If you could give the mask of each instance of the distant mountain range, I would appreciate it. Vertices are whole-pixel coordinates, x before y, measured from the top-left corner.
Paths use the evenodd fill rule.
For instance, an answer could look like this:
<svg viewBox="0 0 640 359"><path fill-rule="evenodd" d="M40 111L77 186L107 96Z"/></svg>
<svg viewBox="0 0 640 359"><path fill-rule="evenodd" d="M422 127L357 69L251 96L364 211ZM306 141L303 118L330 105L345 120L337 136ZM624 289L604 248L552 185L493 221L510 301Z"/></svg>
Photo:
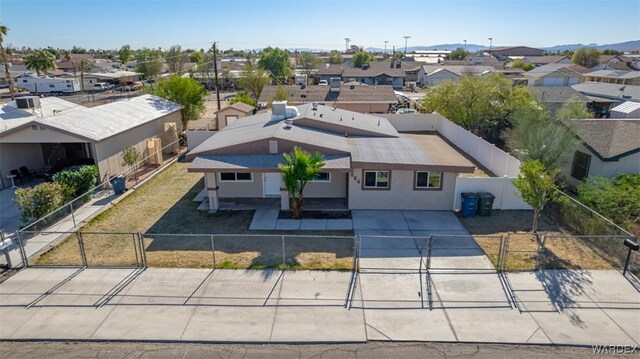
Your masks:
<svg viewBox="0 0 640 359"><path fill-rule="evenodd" d="M584 47L595 47L600 51L608 49L620 51L627 51L640 50L640 40L634 40L619 43L598 45L599 44L573 44L557 45L549 47L539 47L542 49L555 52L557 51L574 50ZM466 46L462 43L454 43L450 44L440 44L428 46L415 46L407 47L407 52L430 50L453 50L457 48L463 48ZM488 49L490 47L476 44L467 44L466 47L467 51L474 52ZM369 47L364 50L370 52L381 52L385 50L383 48ZM403 47L399 48L396 48L396 51L404 51ZM502 45L495 45L494 48L504 46ZM386 49L389 51L392 49L388 48Z"/></svg>

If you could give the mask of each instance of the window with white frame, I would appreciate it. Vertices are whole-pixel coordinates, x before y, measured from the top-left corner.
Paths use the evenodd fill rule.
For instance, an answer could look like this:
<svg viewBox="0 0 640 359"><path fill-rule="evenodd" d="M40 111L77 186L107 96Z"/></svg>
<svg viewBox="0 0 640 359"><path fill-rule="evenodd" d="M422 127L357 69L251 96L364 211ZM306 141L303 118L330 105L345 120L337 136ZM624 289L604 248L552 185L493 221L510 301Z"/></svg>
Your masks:
<svg viewBox="0 0 640 359"><path fill-rule="evenodd" d="M314 180L311 181L316 182L330 182L331 180L331 178L330 173L326 172L320 172Z"/></svg>
<svg viewBox="0 0 640 359"><path fill-rule="evenodd" d="M390 182L390 171L364 171L364 188L369 189L384 189L389 188Z"/></svg>
<svg viewBox="0 0 640 359"><path fill-rule="evenodd" d="M252 181L252 174L250 173L245 173L227 172L223 172L219 174L219 177L221 182L248 182Z"/></svg>
<svg viewBox="0 0 640 359"><path fill-rule="evenodd" d="M415 177L416 175L415 182L415 189L442 189L442 172L437 172L417 171Z"/></svg>

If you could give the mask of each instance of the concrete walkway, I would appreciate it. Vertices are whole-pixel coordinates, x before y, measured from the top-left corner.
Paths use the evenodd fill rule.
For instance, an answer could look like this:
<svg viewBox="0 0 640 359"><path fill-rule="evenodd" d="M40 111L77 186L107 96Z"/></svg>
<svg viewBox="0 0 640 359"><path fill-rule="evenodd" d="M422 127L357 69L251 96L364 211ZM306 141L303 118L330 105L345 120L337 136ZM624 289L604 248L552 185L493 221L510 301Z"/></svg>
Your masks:
<svg viewBox="0 0 640 359"><path fill-rule="evenodd" d="M353 223L351 219L302 219L298 220L290 219L278 219L280 210L273 208L261 208L256 210L249 228L251 230L314 230L321 231L344 230L353 230Z"/></svg>

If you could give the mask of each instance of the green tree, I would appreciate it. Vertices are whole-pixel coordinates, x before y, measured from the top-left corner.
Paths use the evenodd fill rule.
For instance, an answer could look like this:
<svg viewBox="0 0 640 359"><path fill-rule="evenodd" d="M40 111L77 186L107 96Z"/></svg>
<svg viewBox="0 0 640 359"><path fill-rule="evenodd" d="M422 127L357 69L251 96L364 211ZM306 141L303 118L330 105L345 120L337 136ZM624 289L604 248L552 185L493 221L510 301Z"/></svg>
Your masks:
<svg viewBox="0 0 640 359"><path fill-rule="evenodd" d="M329 54L329 56L328 60L329 64L338 65L339 65L343 64L343 58L341 53L340 52L336 50L332 50Z"/></svg>
<svg viewBox="0 0 640 359"><path fill-rule="evenodd" d="M238 102L247 104L251 106L257 106L257 101L246 92L241 92L237 94L230 100L227 102L230 104L238 103Z"/></svg>
<svg viewBox="0 0 640 359"><path fill-rule="evenodd" d="M37 185L32 188L28 187L16 189L14 200L20 211L22 221L26 224L39 219L49 214L62 205L64 198L64 190L61 184L53 182L46 182Z"/></svg>
<svg viewBox="0 0 640 359"><path fill-rule="evenodd" d="M204 99L207 93L206 89L200 83L193 79L189 78L183 78L177 75L174 75L169 78L159 81L155 87L149 90L150 93L178 104L182 106L181 115L182 128L186 129L189 121L195 120L199 119L204 109Z"/></svg>
<svg viewBox="0 0 640 359"><path fill-rule="evenodd" d="M468 56L471 54L462 48L457 48L454 50L446 56L447 61L448 60L463 60Z"/></svg>
<svg viewBox="0 0 640 359"><path fill-rule="evenodd" d="M95 187L98 181L99 171L97 165L84 165L82 166L74 166L57 173L52 177L53 181L60 184L68 190L64 199L65 202L72 200L83 195L85 200L90 198L91 194L88 192Z"/></svg>
<svg viewBox="0 0 640 359"><path fill-rule="evenodd" d="M559 173L559 169L547 169L544 164L537 160L531 159L521 163L519 177L512 182L519 192L518 195L528 204L533 208L534 214L532 228L532 232L536 233L538 229L538 220L545 207L550 201L558 199L560 194L556 187L556 181Z"/></svg>
<svg viewBox="0 0 640 359"><path fill-rule="evenodd" d="M136 71L142 73L145 78L155 78L161 73L163 64L164 64L163 55L162 51L158 50L150 49L143 49L136 58L137 60L137 67Z"/></svg>
<svg viewBox="0 0 640 359"><path fill-rule="evenodd" d="M188 59L189 55L183 52L180 45L171 46L166 55L166 62L169 68L169 71L175 74L180 74L184 66Z"/></svg>
<svg viewBox="0 0 640 359"><path fill-rule="evenodd" d="M258 62L259 67L269 72L278 80L282 82L286 82L286 80L291 74L292 70L289 61L289 53L278 48L266 47L268 48L264 49Z"/></svg>
<svg viewBox="0 0 640 359"><path fill-rule="evenodd" d="M248 65L242 70L242 77L239 82L242 88L246 91L252 96L257 99L260 95L263 89L270 81L269 77L264 70Z"/></svg>
<svg viewBox="0 0 640 359"><path fill-rule="evenodd" d="M283 181L292 201L292 210L294 218L301 218L303 211L303 192L305 187L308 182L316 178L325 164L323 155L317 152L311 153L296 146L290 154L283 154L285 163L278 166L283 175Z"/></svg>
<svg viewBox="0 0 640 359"><path fill-rule="evenodd" d="M621 55L622 53L622 52L615 50L610 49L606 49L601 53L604 55L608 55L612 56Z"/></svg>
<svg viewBox="0 0 640 359"><path fill-rule="evenodd" d="M10 73L9 66L10 61L11 63L11 58L13 50L12 48L4 46L4 38L7 36L9 28L3 25L0 25L0 58L3 62L5 74L5 78L9 87L10 94L11 100L15 100L15 88L13 83L13 79Z"/></svg>
<svg viewBox="0 0 640 359"><path fill-rule="evenodd" d="M130 61L132 57L132 53L130 45L126 44L128 45L123 45L118 52L118 58L120 62L124 65L125 65Z"/></svg>
<svg viewBox="0 0 640 359"><path fill-rule="evenodd" d="M138 150L135 147L131 146L124 149L121 154L122 160L122 165L125 166L133 167L134 177L135 181L139 180L138 179L138 171L137 166L142 157Z"/></svg>
<svg viewBox="0 0 640 359"><path fill-rule="evenodd" d="M640 217L640 174L622 174L610 179L602 177L589 177L577 186L577 192L579 201L589 207L616 223L624 225L629 231L640 231Z"/></svg>
<svg viewBox="0 0 640 359"><path fill-rule="evenodd" d="M24 57L24 61L25 65L28 70L36 71L38 76L42 73L46 74L50 71L56 69L55 63L56 59L54 55L50 52L46 50L37 50L30 54L29 54Z"/></svg>
<svg viewBox="0 0 640 359"><path fill-rule="evenodd" d="M352 58L352 62L354 67L362 68L363 65L368 64L376 59L370 54L364 51L360 51L356 53L355 53Z"/></svg>
<svg viewBox="0 0 640 359"><path fill-rule="evenodd" d="M549 116L544 111L536 110L519 110L515 115L513 119L512 127L504 131L503 136L507 146L512 154L522 161L535 160L541 163L547 168L554 168L564 159L567 153L572 153L577 144L577 140L571 131L559 121L555 120Z"/></svg>
<svg viewBox="0 0 640 359"><path fill-rule="evenodd" d="M596 48L585 47L579 49L575 52L571 58L572 62L579 65L589 68L596 66L599 62L599 58L600 54Z"/></svg>
<svg viewBox="0 0 640 359"><path fill-rule="evenodd" d="M483 76L463 76L456 82L448 81L444 82L427 92L422 102L422 107L428 112L436 111L450 120L493 143L499 142L502 131L510 126L515 113L522 110L536 111L537 105L531 92L526 86L514 86L511 81L505 78L500 74L490 74Z"/></svg>
<svg viewBox="0 0 640 359"><path fill-rule="evenodd" d="M189 56L189 61L191 62L199 65L200 64L204 61L204 52L196 51L194 52L192 52Z"/></svg>
<svg viewBox="0 0 640 359"><path fill-rule="evenodd" d="M298 55L298 64L302 69L307 76L308 79L322 62L322 60L318 58L313 54L305 51Z"/></svg>
<svg viewBox="0 0 640 359"><path fill-rule="evenodd" d="M513 68L520 68L524 70L525 71L529 71L535 68L535 66L529 63L525 63L522 59L517 59L513 61L510 66Z"/></svg>
<svg viewBox="0 0 640 359"><path fill-rule="evenodd" d="M566 102L556 111L555 116L557 120L584 119L594 118L594 114L587 107L585 102L581 102L578 97L572 97Z"/></svg>
<svg viewBox="0 0 640 359"><path fill-rule="evenodd" d="M267 106L269 108L271 108L273 102L276 101L285 101L289 100L290 94L290 92L285 86L281 85L277 85L276 90L274 94L269 100Z"/></svg>

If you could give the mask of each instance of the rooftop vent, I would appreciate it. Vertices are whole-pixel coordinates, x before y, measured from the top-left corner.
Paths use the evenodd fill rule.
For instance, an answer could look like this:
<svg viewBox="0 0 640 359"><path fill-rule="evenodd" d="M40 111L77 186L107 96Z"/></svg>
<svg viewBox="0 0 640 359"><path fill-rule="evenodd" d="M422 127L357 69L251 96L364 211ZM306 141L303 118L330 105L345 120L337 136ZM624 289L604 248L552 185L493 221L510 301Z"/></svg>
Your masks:
<svg viewBox="0 0 640 359"><path fill-rule="evenodd" d="M272 114L275 116L282 116L283 118L287 115L286 114L287 101L273 101L272 106Z"/></svg>
<svg viewBox="0 0 640 359"><path fill-rule="evenodd" d="M316 111L318 108L319 103L317 102L313 102L312 105L312 110Z"/></svg>
<svg viewBox="0 0 640 359"><path fill-rule="evenodd" d="M40 101L39 97L35 96L30 96L26 97L16 98L16 107L19 109L32 109L36 108L40 106Z"/></svg>

